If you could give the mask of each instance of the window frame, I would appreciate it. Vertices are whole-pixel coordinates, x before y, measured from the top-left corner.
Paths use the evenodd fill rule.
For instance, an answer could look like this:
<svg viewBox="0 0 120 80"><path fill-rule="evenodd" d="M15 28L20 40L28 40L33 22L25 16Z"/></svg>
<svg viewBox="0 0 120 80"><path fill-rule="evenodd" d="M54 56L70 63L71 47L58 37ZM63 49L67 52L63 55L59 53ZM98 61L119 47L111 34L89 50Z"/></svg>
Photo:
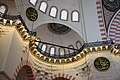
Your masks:
<svg viewBox="0 0 120 80"><path fill-rule="evenodd" d="M42 44L41 47L41 51L46 52L48 47L48 45L46 44ZM46 47L45 51L42 50L43 45L46 45Z"/></svg>
<svg viewBox="0 0 120 80"><path fill-rule="evenodd" d="M50 8L49 15L51 17L56 18L57 17L58 9L56 6L51 6ZM54 7L56 8L56 13L55 17L50 15L51 9Z"/></svg>
<svg viewBox="0 0 120 80"><path fill-rule="evenodd" d="M60 20L67 21L68 21L69 13L67 9L63 9L60 11ZM67 16L66 20L65 20L61 18L62 16L62 11L64 11L65 10L67 12Z"/></svg>
<svg viewBox="0 0 120 80"><path fill-rule="evenodd" d="M41 1L39 5L38 10L43 13L46 13L48 8L48 3L45 1ZM46 7L45 12L41 10L40 9L42 2L45 2L47 6Z"/></svg>
<svg viewBox="0 0 120 80"><path fill-rule="evenodd" d="M67 46L70 48L72 48L70 47L74 48L75 47L71 44ZM68 49L68 53L71 54L71 53L70 49ZM75 52L74 49L72 53Z"/></svg>
<svg viewBox="0 0 120 80"><path fill-rule="evenodd" d="M41 41L41 39L39 38L37 38L37 41ZM37 42L39 44L37 45L39 48L40 42ZM36 44L36 42L34 43Z"/></svg>
<svg viewBox="0 0 120 80"><path fill-rule="evenodd" d="M60 48L58 49L59 53L60 58L61 57L65 57L66 53L65 48ZM64 55L61 55L60 50L61 49L65 50L64 51Z"/></svg>
<svg viewBox="0 0 120 80"><path fill-rule="evenodd" d="M75 10L73 10L71 14L71 21L74 22L79 22L80 20L80 15L79 11ZM73 13L76 12L78 13L78 20L76 21L73 20Z"/></svg>
<svg viewBox="0 0 120 80"><path fill-rule="evenodd" d="M51 46L49 49L49 53L50 53L49 55L51 56L55 56L56 55L56 47L55 46ZM54 49L54 54L51 55L51 49L52 48L54 48L55 50Z"/></svg>
<svg viewBox="0 0 120 80"><path fill-rule="evenodd" d="M79 41L77 41L76 44L76 48L79 49L77 45L77 43L81 43L80 44L82 48L82 43Z"/></svg>

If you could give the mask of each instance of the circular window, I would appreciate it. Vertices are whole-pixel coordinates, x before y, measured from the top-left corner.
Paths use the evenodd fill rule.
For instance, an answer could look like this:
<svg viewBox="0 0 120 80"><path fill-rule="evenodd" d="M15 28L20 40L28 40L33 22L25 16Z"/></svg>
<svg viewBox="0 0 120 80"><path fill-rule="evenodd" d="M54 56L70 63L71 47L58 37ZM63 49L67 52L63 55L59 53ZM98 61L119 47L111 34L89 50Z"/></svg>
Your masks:
<svg viewBox="0 0 120 80"><path fill-rule="evenodd" d="M64 25L56 23L49 23L48 25L48 29L53 33L61 35L64 34L68 33L71 29L68 27Z"/></svg>
<svg viewBox="0 0 120 80"><path fill-rule="evenodd" d="M0 16L4 16L2 15L6 14L7 10L7 5L3 4L5 3L0 3Z"/></svg>
<svg viewBox="0 0 120 80"><path fill-rule="evenodd" d="M114 12L120 9L120 0L102 0L104 7L108 10L112 12Z"/></svg>
<svg viewBox="0 0 120 80"><path fill-rule="evenodd" d="M29 7L26 11L26 15L28 19L32 21L36 21L38 17L38 15L37 10L31 7Z"/></svg>
<svg viewBox="0 0 120 80"><path fill-rule="evenodd" d="M100 71L104 71L108 70L110 66L110 62L107 58L103 57L99 57L95 59L94 64L95 68Z"/></svg>
<svg viewBox="0 0 120 80"><path fill-rule="evenodd" d="M53 80L69 80L67 78L59 77L58 77Z"/></svg>

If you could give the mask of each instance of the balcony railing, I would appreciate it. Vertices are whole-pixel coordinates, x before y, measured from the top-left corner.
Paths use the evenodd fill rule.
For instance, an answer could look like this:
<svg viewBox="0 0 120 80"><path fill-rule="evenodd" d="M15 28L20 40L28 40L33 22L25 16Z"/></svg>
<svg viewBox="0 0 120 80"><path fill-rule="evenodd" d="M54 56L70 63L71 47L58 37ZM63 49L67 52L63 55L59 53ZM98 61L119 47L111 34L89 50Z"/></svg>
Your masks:
<svg viewBox="0 0 120 80"><path fill-rule="evenodd" d="M54 44L40 41L35 40L37 41L34 41L39 43L40 44L38 45L35 44L37 50L42 54L49 57L59 59L64 59L69 58L78 54L83 51L84 48L87 48L101 46L108 46L113 45L113 42L111 40L107 41L100 41L88 43L84 43L84 45L82 45L80 49L78 49L67 47ZM50 51L50 47L52 46L56 48L55 50L57 50L55 53L51 54ZM47 50L43 51L41 46L38 46L41 45L47 45L46 49L47 47ZM61 55L60 50L58 49L63 48L65 51L65 53ZM72 51L74 52L69 52Z"/></svg>

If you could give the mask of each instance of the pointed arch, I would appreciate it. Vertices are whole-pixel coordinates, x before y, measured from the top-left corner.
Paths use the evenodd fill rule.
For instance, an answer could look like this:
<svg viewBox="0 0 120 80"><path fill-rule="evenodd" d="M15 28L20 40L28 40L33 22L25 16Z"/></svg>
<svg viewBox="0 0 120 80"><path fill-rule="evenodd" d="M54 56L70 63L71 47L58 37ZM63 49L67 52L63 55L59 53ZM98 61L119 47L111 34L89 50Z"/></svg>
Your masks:
<svg viewBox="0 0 120 80"><path fill-rule="evenodd" d="M34 69L32 66L31 62L27 61L28 60L24 60L20 63L19 64L16 68L14 73L13 76L12 80L16 80L17 77L21 69L24 68L25 69L28 80L33 79L31 80L35 80ZM32 76L29 76L30 75Z"/></svg>

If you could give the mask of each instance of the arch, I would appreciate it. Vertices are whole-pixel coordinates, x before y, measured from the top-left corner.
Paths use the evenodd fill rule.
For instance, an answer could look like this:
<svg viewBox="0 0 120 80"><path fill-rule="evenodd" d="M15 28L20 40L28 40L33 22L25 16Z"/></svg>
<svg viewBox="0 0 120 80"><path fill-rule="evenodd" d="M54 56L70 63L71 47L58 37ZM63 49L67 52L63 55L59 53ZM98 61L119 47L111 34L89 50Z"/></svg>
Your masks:
<svg viewBox="0 0 120 80"><path fill-rule="evenodd" d="M82 43L79 41L77 41L76 44L77 49L80 49L82 47Z"/></svg>
<svg viewBox="0 0 120 80"><path fill-rule="evenodd" d="M35 46L39 46L40 42L35 42ZM39 38L37 38L36 41L41 41L41 39Z"/></svg>
<svg viewBox="0 0 120 80"><path fill-rule="evenodd" d="M41 12L46 13L46 11L48 7L48 5L46 1L42 1L40 4L39 9Z"/></svg>
<svg viewBox="0 0 120 80"><path fill-rule="evenodd" d="M34 27L34 30L36 27L40 26L40 25L47 24L47 23L59 23L59 24L62 24L67 26L73 30L78 34L79 34L81 38L81 40L83 36L85 36L82 31L79 31L79 29L76 28L75 27L74 25L71 24L69 24L63 21L44 20L42 23L37 23L36 26ZM81 36L82 36L82 37Z"/></svg>
<svg viewBox="0 0 120 80"><path fill-rule="evenodd" d="M56 48L53 46L52 45L49 49L50 56L54 56L56 53Z"/></svg>
<svg viewBox="0 0 120 80"><path fill-rule="evenodd" d="M62 57L64 57L66 53L65 54L65 49L63 48L59 48L59 55Z"/></svg>
<svg viewBox="0 0 120 80"><path fill-rule="evenodd" d="M50 16L55 18L57 15L58 10L56 6L52 6L50 9L49 16L50 14Z"/></svg>
<svg viewBox="0 0 120 80"><path fill-rule="evenodd" d="M60 15L60 19L63 20L67 21L68 19L68 11L66 9L62 9L64 10L61 10Z"/></svg>
<svg viewBox="0 0 120 80"><path fill-rule="evenodd" d="M45 52L47 49L47 44L42 44L41 49L41 50Z"/></svg>
<svg viewBox="0 0 120 80"><path fill-rule="evenodd" d="M120 44L120 9L114 16L112 20L111 21L110 26L109 24L108 34L110 39L113 40L114 43L116 44Z"/></svg>
<svg viewBox="0 0 120 80"><path fill-rule="evenodd" d="M51 76L52 80L55 80L57 78L64 78L70 80L76 80L76 78L71 75L62 73L57 73L59 74L54 74Z"/></svg>
<svg viewBox="0 0 120 80"><path fill-rule="evenodd" d="M69 54L74 52L74 50L68 49L68 52ZM74 48L74 46L72 44L67 47L71 48Z"/></svg>
<svg viewBox="0 0 120 80"><path fill-rule="evenodd" d="M14 73L13 76L12 80L16 80L18 74L23 67L25 68L27 75L28 80L33 79L31 80L35 80L34 69L32 66L31 62L27 61L28 60L24 60L20 63L19 64L16 68Z"/></svg>
<svg viewBox="0 0 120 80"><path fill-rule="evenodd" d="M74 10L71 15L71 19L73 20L70 21L77 22L79 21L79 12L76 10Z"/></svg>

